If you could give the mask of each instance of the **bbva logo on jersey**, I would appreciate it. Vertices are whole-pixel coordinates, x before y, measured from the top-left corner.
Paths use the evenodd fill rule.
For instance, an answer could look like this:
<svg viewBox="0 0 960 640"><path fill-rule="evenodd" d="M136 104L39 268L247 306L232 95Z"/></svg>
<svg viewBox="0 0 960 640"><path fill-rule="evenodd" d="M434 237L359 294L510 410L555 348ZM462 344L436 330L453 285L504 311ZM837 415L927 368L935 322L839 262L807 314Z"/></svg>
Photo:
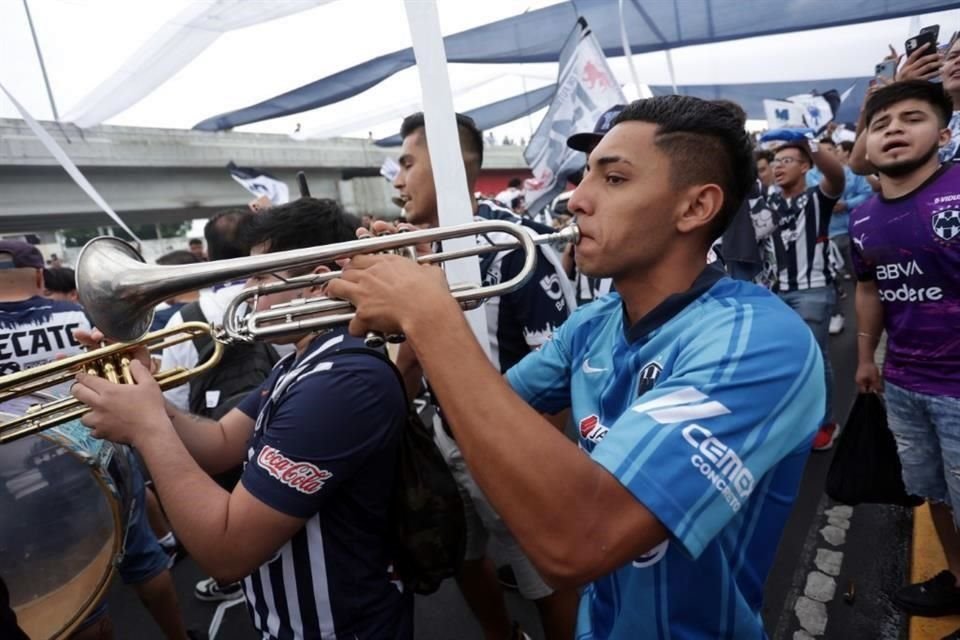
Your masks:
<svg viewBox="0 0 960 640"><path fill-rule="evenodd" d="M936 235L944 240L949 241L960 235L960 210L954 209L948 209L934 214L931 219L932 228Z"/></svg>

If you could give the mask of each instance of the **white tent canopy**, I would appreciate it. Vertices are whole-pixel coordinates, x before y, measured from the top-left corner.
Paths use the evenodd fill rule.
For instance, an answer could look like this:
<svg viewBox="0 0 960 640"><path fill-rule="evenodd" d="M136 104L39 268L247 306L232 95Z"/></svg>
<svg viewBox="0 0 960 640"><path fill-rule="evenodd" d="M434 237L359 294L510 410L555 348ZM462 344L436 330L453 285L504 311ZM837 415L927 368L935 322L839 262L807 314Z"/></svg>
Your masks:
<svg viewBox="0 0 960 640"><path fill-rule="evenodd" d="M288 15L269 4L282 17L223 33L189 63L145 97L105 122L122 125L187 128L207 117L261 100L377 56L411 45L401 0L356 0L324 3L320 0L311 8ZM900 49L905 38L919 25L938 23L945 37L960 26L960 10L908 18L680 48L671 52L677 84L712 84L819 79L870 75L891 42ZM197 0L166 0L162 3L124 0L28 0L59 113L69 114L172 19L194 8ZM321 109L245 126L241 130L292 134L296 130L327 135L385 136L396 132L401 112L420 108L420 88L415 69L406 69L359 95ZM0 2L0 80L36 118L52 118L22 1ZM449 71L456 109L466 110L552 83L556 75L556 63L532 64L452 64ZM491 0L466 6L457 0L437 0L443 34L450 34L554 3L550 0ZM634 60L641 83L669 84L671 80L663 52L635 55ZM528 136L540 118L537 114L500 128L514 138ZM636 96L625 58L613 58L610 63L630 98ZM9 101L0 96L0 117L18 117Z"/></svg>

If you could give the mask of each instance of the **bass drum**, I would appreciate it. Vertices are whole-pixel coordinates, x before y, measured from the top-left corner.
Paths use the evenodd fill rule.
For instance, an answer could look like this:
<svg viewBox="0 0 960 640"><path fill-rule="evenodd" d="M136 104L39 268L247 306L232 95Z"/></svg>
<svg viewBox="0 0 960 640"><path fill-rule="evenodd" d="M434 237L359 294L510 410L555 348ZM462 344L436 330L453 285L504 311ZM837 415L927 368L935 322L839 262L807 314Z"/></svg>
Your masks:
<svg viewBox="0 0 960 640"><path fill-rule="evenodd" d="M120 493L108 469L117 447L93 438L78 420L0 446L0 572L10 591L11 602L20 626L32 640L66 638L90 614L106 593L123 542ZM0 403L0 422L22 415L33 405L55 399L39 393Z"/></svg>

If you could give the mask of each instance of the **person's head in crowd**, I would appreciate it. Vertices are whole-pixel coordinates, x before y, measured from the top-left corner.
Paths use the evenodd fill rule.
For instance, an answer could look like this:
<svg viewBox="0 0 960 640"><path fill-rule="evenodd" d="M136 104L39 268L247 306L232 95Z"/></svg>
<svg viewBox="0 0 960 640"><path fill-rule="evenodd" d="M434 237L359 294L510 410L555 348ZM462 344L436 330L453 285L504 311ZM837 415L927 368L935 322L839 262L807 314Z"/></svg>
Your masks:
<svg viewBox="0 0 960 640"><path fill-rule="evenodd" d="M355 240L359 221L355 217L346 215L338 203L331 199L301 198L286 204L277 206L266 212L244 219L238 234L245 245L250 247L250 255L260 255L310 247L316 247ZM253 287L283 281L278 277L287 278L313 273L319 274L341 269L334 261L316 266L293 268L274 274L265 274L254 276L248 280L247 287ZM259 296L256 309L263 310L273 305L291 301L296 298L317 296L322 293L323 286L317 286ZM280 338L271 341L277 343L287 343L298 342L305 334Z"/></svg>
<svg viewBox="0 0 960 640"><path fill-rule="evenodd" d="M829 137L821 137L818 142L821 150L836 155L837 151L837 146L833 139Z"/></svg>
<svg viewBox="0 0 960 640"><path fill-rule="evenodd" d="M523 190L523 180L515 177L509 180L507 187L511 189Z"/></svg>
<svg viewBox="0 0 960 640"><path fill-rule="evenodd" d="M362 214L360 222L361 226L369 230L372 224L375 220L374 216L370 214Z"/></svg>
<svg viewBox="0 0 960 640"><path fill-rule="evenodd" d="M767 150L757 150L753 153L757 176L764 188L770 187L773 183L773 173L772 164L774 157L774 152Z"/></svg>
<svg viewBox="0 0 960 640"><path fill-rule="evenodd" d="M854 146L854 142L849 140L845 140L838 143L836 151L837 156L843 164L847 164Z"/></svg>
<svg viewBox="0 0 960 640"><path fill-rule="evenodd" d="M199 238L191 238L188 243L189 248L189 252L202 259L206 258L204 250L203 240Z"/></svg>
<svg viewBox="0 0 960 640"><path fill-rule="evenodd" d="M248 248L238 238L237 232L241 222L246 218L261 214L254 214L244 209L230 209L216 213L209 219L204 228L204 234L207 246L207 254L206 258L212 261L248 256Z"/></svg>
<svg viewBox="0 0 960 640"><path fill-rule="evenodd" d="M163 255L156 259L156 264L161 265L179 265L200 263L206 261L202 257L190 251L184 250L174 250Z"/></svg>
<svg viewBox="0 0 960 640"><path fill-rule="evenodd" d="M423 113L416 113L404 118L400 132L403 142L398 162L400 169L394 181L394 185L404 203L403 211L410 224L436 226L438 222L437 200L431 162L426 139L426 131ZM483 136L472 119L457 113L456 118L460 145L467 178L468 190L472 194L483 163Z"/></svg>
<svg viewBox="0 0 960 640"><path fill-rule="evenodd" d="M43 279L44 261L43 257L36 247L26 242L13 240L2 240L0 244L0 301L8 302L25 300L35 296L42 296L45 288Z"/></svg>
<svg viewBox="0 0 960 640"><path fill-rule="evenodd" d="M867 139L866 144L867 158L880 174L895 178L908 175L923 167L936 162L939 149L950 140L949 122L953 109L952 98L937 84L919 80L910 80L891 84L876 91L868 99L864 107L864 117Z"/></svg>
<svg viewBox="0 0 960 640"><path fill-rule="evenodd" d="M73 302L78 302L78 293L76 283L75 270L65 267L53 267L44 269L43 273L44 287L44 297L51 299Z"/></svg>
<svg viewBox="0 0 960 640"><path fill-rule="evenodd" d="M196 264L206 262L204 258L190 251L184 250L177 250L166 253L155 260L157 265L183 265ZM199 299L199 291L191 291L170 298L164 301L169 305L176 305L189 303Z"/></svg>
<svg viewBox="0 0 960 640"><path fill-rule="evenodd" d="M47 262L48 267L53 268L59 268L63 266L61 258L56 254L51 254L51 255Z"/></svg>
<svg viewBox="0 0 960 640"><path fill-rule="evenodd" d="M513 212L518 215L525 215L527 211L525 201L525 196L521 194L513 198L510 203L510 207Z"/></svg>
<svg viewBox="0 0 960 640"><path fill-rule="evenodd" d="M960 103L960 38L955 38L950 44L948 49L944 56L944 60L940 75L942 82L943 90L949 94L955 103Z"/></svg>
<svg viewBox="0 0 960 640"><path fill-rule="evenodd" d="M615 118L612 128L591 149L584 178L569 200L568 209L575 214L584 236L577 247L578 263L587 275L599 277L629 277L635 269L646 269L675 260L704 260L709 246L726 229L755 179L752 142L744 127L745 119L725 105L692 97L672 95L633 101ZM585 138L571 138L567 144L578 150L590 149Z"/></svg>
<svg viewBox="0 0 960 640"><path fill-rule="evenodd" d="M805 184L805 176L813 165L813 161L805 143L795 142L789 142L779 146L774 152L773 169L773 175L775 184L785 191L792 192L801 184Z"/></svg>

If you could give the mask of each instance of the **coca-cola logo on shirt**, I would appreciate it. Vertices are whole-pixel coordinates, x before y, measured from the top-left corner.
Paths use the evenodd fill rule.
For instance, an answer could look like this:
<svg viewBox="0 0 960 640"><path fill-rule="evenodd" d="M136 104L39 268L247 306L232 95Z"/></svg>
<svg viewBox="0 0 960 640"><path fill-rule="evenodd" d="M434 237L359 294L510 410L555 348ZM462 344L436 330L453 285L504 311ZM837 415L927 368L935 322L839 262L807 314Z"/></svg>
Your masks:
<svg viewBox="0 0 960 640"><path fill-rule="evenodd" d="M302 493L310 495L319 491L327 480L331 478L333 474L328 471L320 469L315 465L307 462L296 462L290 459L273 447L263 446L257 458L257 464L264 469L273 477L282 483Z"/></svg>

